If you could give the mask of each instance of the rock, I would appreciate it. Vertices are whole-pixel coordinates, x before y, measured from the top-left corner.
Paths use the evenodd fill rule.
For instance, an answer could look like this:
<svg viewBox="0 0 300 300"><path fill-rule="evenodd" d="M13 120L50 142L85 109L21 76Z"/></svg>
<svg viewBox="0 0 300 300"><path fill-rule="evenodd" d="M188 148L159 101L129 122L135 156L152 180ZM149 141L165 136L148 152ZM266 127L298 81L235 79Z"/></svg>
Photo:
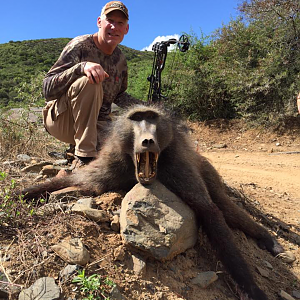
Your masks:
<svg viewBox="0 0 300 300"><path fill-rule="evenodd" d="M145 275L146 271L146 264L145 260L141 257L134 255L132 255L133 269L134 273L137 275L141 275L141 276Z"/></svg>
<svg viewBox="0 0 300 300"><path fill-rule="evenodd" d="M285 252L278 254L277 257L278 257L284 261L285 263L292 264L296 259L295 255L290 251L285 251Z"/></svg>
<svg viewBox="0 0 300 300"><path fill-rule="evenodd" d="M184 252L185 250L194 246L197 240L198 228L194 212L180 199L157 181L153 184L146 187L138 184L123 198L120 219L121 235L126 244L130 246L144 251L155 258L162 261L171 259L178 254Z"/></svg>
<svg viewBox="0 0 300 300"><path fill-rule="evenodd" d="M120 246L115 249L114 248L113 256L114 254L114 259L118 261L123 261L125 257L125 251L123 246Z"/></svg>
<svg viewBox="0 0 300 300"><path fill-rule="evenodd" d="M63 283L69 280L70 277L76 273L80 268L78 265L67 265L64 269L60 271L59 276L61 280L62 284Z"/></svg>
<svg viewBox="0 0 300 300"><path fill-rule="evenodd" d="M17 160L23 162L29 162L31 161L31 157L29 155L25 154L20 154L18 155L17 156Z"/></svg>
<svg viewBox="0 0 300 300"><path fill-rule="evenodd" d="M49 203L42 205L43 206L37 208L36 213L39 216L44 216L52 214L59 211L65 211L68 207L68 205L63 203Z"/></svg>
<svg viewBox="0 0 300 300"><path fill-rule="evenodd" d="M296 290L292 292L292 296L297 299L300 299L300 291L298 290L299 291Z"/></svg>
<svg viewBox="0 0 300 300"><path fill-rule="evenodd" d="M54 167L55 166L64 166L68 164L68 160L66 159L60 159L53 162Z"/></svg>
<svg viewBox="0 0 300 300"><path fill-rule="evenodd" d="M119 215L115 215L114 214L113 219L110 225L111 225L111 229L116 232L119 232L120 230L120 226Z"/></svg>
<svg viewBox="0 0 300 300"><path fill-rule="evenodd" d="M220 144L215 144L211 146L214 148L220 149L227 148L227 145L222 143Z"/></svg>
<svg viewBox="0 0 300 300"><path fill-rule="evenodd" d="M42 170L44 166L48 165L52 165L52 163L51 162L43 161L42 162L25 167L21 169L21 172L30 173L38 173Z"/></svg>
<svg viewBox="0 0 300 300"><path fill-rule="evenodd" d="M295 300L295 298L294 298L290 295L284 291L282 290L281 289L279 296L280 294L281 299L286 300Z"/></svg>
<svg viewBox="0 0 300 300"><path fill-rule="evenodd" d="M69 187L51 193L49 198L48 201L49 203L60 202L67 202L71 200L72 201L77 198L80 197L80 189L76 187Z"/></svg>
<svg viewBox="0 0 300 300"><path fill-rule="evenodd" d="M90 259L90 255L88 251L84 246L79 238L75 238L68 241L64 241L58 244L51 247L54 252L61 258L65 261L70 264L76 264L82 266L86 265Z"/></svg>
<svg viewBox="0 0 300 300"><path fill-rule="evenodd" d="M76 203L70 209L71 212L74 213L81 215L96 222L106 222L110 220L110 218L107 212L105 211L91 208L85 205Z"/></svg>
<svg viewBox="0 0 300 300"><path fill-rule="evenodd" d="M256 266L256 268L260 275L266 278L270 277L269 276L269 271L266 270L258 266Z"/></svg>
<svg viewBox="0 0 300 300"><path fill-rule="evenodd" d="M122 295L117 286L115 286L111 289L110 293L110 297L115 300L126 300L126 298Z"/></svg>
<svg viewBox="0 0 300 300"><path fill-rule="evenodd" d="M60 295L60 288L55 284L55 280L53 278L49 277L44 277L39 279L32 285L32 286L27 289L21 291L19 295L19 300L54 300L59 299Z"/></svg>
<svg viewBox="0 0 300 300"><path fill-rule="evenodd" d="M265 260L263 261L266 267L271 270L273 269L273 266L267 261Z"/></svg>
<svg viewBox="0 0 300 300"><path fill-rule="evenodd" d="M109 192L101 195L95 199L95 202L97 205L108 204L111 206L113 205L120 206L122 201L123 197L121 194L113 192Z"/></svg>
<svg viewBox="0 0 300 300"><path fill-rule="evenodd" d="M199 286L202 288L207 288L207 287L218 279L218 277L216 273L212 271L206 271L208 272L199 273L196 277L192 279L191 283Z"/></svg>
<svg viewBox="0 0 300 300"><path fill-rule="evenodd" d="M77 201L77 204L80 204L88 206L90 208L92 208L94 203L94 199L90 197L88 198L82 198Z"/></svg>
<svg viewBox="0 0 300 300"><path fill-rule="evenodd" d="M46 175L48 177L53 177L57 175L58 173L62 168L61 166L47 165L45 165L42 169L39 174L44 176Z"/></svg>
<svg viewBox="0 0 300 300"><path fill-rule="evenodd" d="M52 152L48 152L48 155L53 158L58 159L64 159L64 153L53 151Z"/></svg>

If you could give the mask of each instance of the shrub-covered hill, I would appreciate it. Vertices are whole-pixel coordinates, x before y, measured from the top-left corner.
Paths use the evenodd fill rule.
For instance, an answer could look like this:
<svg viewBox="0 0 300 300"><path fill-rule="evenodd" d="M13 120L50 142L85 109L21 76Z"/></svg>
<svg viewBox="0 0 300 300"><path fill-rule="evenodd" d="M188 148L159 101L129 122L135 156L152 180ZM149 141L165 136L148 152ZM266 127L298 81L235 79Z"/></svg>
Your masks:
<svg viewBox="0 0 300 300"><path fill-rule="evenodd" d="M33 77L43 72L47 72L58 58L63 48L70 40L70 38L56 38L54 39L28 40L26 41L11 41L8 43L0 44L0 107L11 106L17 106L22 103L23 99L20 95L20 88L24 83L28 84L32 81ZM151 64L152 55L151 53L138 51L122 45L120 47L127 58L129 65L133 64L133 68L141 67L141 61L147 61L147 64Z"/></svg>

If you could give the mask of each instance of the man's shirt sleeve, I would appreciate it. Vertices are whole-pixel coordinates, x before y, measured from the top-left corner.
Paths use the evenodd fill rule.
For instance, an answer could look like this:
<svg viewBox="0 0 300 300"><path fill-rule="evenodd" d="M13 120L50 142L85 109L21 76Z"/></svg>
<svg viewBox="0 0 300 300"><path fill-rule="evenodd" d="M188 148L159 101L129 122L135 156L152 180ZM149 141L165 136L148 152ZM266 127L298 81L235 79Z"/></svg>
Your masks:
<svg viewBox="0 0 300 300"><path fill-rule="evenodd" d="M57 61L46 75L43 82L43 92L45 97L47 101L56 99L63 95L68 89L73 82L84 74L84 69L86 62L81 62L80 60L81 52L79 44L75 44L71 41L64 49L62 53Z"/></svg>

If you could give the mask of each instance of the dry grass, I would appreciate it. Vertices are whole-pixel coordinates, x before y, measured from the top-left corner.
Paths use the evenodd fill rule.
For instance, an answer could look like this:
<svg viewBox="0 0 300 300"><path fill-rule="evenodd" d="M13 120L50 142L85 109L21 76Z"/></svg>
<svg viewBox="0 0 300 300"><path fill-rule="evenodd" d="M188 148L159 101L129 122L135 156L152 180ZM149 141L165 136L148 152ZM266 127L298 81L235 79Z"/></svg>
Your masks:
<svg viewBox="0 0 300 300"><path fill-rule="evenodd" d="M21 189L23 185L34 180L21 172L21 169L25 164L17 159L18 154L26 154L32 157L37 157L41 159L49 160L48 152L55 151L62 151L66 146L62 143L60 143L48 134L45 130L41 121L39 120L40 116L40 112L36 112L29 109L24 109L17 112L7 111L0 111L0 228L6 231L10 228L19 228L26 224L35 215L35 210L39 203L25 203L21 197L15 195L16 190ZM33 122L33 117L39 121Z"/></svg>
<svg viewBox="0 0 300 300"><path fill-rule="evenodd" d="M59 143L54 138L47 134L40 120L37 122L32 122L32 116L38 114L37 112L33 112L30 110L24 110L14 115L10 112L0 111L0 157L5 160L14 159L19 153L27 154L31 156L47 157L48 152L61 147L61 143Z"/></svg>

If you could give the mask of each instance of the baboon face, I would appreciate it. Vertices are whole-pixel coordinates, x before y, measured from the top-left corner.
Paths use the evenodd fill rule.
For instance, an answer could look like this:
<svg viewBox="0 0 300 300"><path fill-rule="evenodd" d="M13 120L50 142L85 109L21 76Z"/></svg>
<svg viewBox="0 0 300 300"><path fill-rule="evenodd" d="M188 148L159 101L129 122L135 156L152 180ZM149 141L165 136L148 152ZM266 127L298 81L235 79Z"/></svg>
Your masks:
<svg viewBox="0 0 300 300"><path fill-rule="evenodd" d="M133 151L134 155L133 159L135 166L135 172L137 180L142 184L149 184L153 182L156 178L157 172L157 164L159 155L161 150L158 143L157 136L157 129L158 125L159 117L158 113L152 110L147 110L143 111L133 111L128 117L128 118L132 124L133 134L134 132Z"/></svg>
<svg viewBox="0 0 300 300"><path fill-rule="evenodd" d="M127 120L130 124L133 139L131 141L133 149L131 149L131 156L135 166L135 174L137 181L144 185L151 184L156 179L157 173L157 165L161 152L169 145L173 135L172 123L167 115L163 115L162 112L154 107L150 107L138 106L136 109L130 110L129 114L126 116Z"/></svg>

